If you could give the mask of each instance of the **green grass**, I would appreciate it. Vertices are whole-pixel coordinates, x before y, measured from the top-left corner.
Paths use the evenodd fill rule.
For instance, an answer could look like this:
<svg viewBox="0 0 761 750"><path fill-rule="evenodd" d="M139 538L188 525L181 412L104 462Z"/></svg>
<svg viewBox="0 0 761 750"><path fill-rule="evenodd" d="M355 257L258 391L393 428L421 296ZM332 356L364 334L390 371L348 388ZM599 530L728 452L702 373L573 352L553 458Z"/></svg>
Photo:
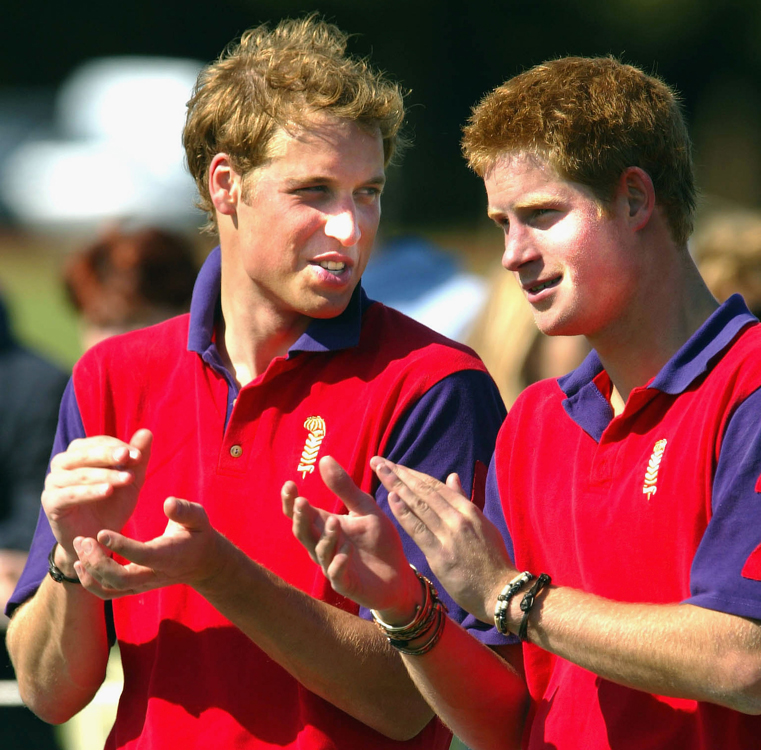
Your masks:
<svg viewBox="0 0 761 750"><path fill-rule="evenodd" d="M11 324L15 334L21 341L66 368L70 368L80 353L80 347L76 314L66 301L60 277L60 271L65 255L65 249L57 252L48 249L44 240L13 236L2 236L0 240L0 285L11 316Z"/></svg>

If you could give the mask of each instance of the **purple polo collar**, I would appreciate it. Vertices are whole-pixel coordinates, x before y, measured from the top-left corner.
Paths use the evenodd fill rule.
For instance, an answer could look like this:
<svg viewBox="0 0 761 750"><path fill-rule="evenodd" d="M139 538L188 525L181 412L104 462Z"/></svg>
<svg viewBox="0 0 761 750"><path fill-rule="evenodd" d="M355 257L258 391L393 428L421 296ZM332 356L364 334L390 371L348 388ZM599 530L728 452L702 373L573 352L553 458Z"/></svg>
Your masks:
<svg viewBox="0 0 761 750"><path fill-rule="evenodd" d="M209 254L200 271L194 287L190 310L190 319L188 339L188 349L203 355L211 350L215 323L220 310L221 266L221 252L218 246ZM306 331L289 349L289 355L302 351L307 352L333 351L352 347L358 344L360 336L362 315L372 302L358 284L346 309L337 317L330 319L316 319L311 323Z"/></svg>
<svg viewBox="0 0 761 750"><path fill-rule="evenodd" d="M673 356L646 387L673 395L684 392L692 383L709 369L713 361L724 352L742 329L757 320L749 311L741 295L735 294L720 306ZM613 416L609 403L592 380L604 369L594 349L577 369L558 379L558 383L566 398L563 402L563 407L570 417L595 440L599 440Z"/></svg>

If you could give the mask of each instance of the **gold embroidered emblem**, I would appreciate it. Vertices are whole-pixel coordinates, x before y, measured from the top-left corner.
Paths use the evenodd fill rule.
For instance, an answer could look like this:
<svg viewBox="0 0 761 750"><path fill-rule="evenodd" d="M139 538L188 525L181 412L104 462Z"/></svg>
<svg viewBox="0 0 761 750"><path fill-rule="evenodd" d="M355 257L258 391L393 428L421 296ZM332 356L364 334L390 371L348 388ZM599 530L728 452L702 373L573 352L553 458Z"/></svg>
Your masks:
<svg viewBox="0 0 761 750"><path fill-rule="evenodd" d="M312 416L305 421L304 426L309 432L297 470L302 473L302 478L306 477L307 473L313 473L317 457L322 442L326 433L325 422L320 416Z"/></svg>
<svg viewBox="0 0 761 750"><path fill-rule="evenodd" d="M662 439L655 443L652 454L649 461L644 480L643 493L647 495L649 500L656 492L657 490L656 482L657 484L658 472L668 440Z"/></svg>

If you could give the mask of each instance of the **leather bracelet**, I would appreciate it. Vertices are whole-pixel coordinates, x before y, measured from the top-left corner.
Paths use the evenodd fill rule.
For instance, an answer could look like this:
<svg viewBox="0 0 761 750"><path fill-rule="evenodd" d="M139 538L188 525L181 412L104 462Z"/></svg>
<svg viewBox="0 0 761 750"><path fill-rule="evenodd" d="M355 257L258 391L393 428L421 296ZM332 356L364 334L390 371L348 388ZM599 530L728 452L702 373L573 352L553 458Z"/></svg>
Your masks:
<svg viewBox="0 0 761 750"><path fill-rule="evenodd" d="M422 586L424 596L422 605L417 605L415 614L411 622L405 625L398 626L390 625L381 620L376 610L371 610L374 622L385 636L391 646L405 654L418 655L424 654L431 650L441 636L446 620L447 607L438 599L438 592L430 580L418 572L415 567L411 565ZM408 644L423 637L428 636L425 642L418 646L412 647Z"/></svg>
<svg viewBox="0 0 761 750"><path fill-rule="evenodd" d="M507 613L510 601L514 596L527 583L533 579L533 575L528 571L524 571L516 576L504 587L499 595L495 606L494 619L497 630L504 635L508 635L507 622Z"/></svg>
<svg viewBox="0 0 761 750"><path fill-rule="evenodd" d="M54 559L54 555L55 551L59 544L56 542L50 552L48 558L48 571L51 578L58 583L68 582L81 585L81 581L77 577L73 578L65 575L56 565Z"/></svg>
<svg viewBox="0 0 761 750"><path fill-rule="evenodd" d="M542 589L551 583L551 579L548 574L542 573L531 588L524 596L520 604L520 610L524 613L519 627L518 636L521 642L527 642L528 618L536 597Z"/></svg>
<svg viewBox="0 0 761 750"><path fill-rule="evenodd" d="M432 631L429 637L425 642L418 646L414 647L409 646L410 641L399 641L388 637L389 642L396 650L408 655L422 655L427 653L434 647L441 637L446 621L446 608L444 604L437 599L433 606L433 611L432 621L427 630L422 633L417 637L421 637L430 631Z"/></svg>
<svg viewBox="0 0 761 750"><path fill-rule="evenodd" d="M411 622L400 626L389 625L382 620L376 610L371 610L372 617L377 626L389 640L392 639L407 641L413 640L429 629L433 614L433 608L438 596L435 588L427 578L418 572L414 565L410 566L420 582L423 592L423 603L416 606L415 614Z"/></svg>

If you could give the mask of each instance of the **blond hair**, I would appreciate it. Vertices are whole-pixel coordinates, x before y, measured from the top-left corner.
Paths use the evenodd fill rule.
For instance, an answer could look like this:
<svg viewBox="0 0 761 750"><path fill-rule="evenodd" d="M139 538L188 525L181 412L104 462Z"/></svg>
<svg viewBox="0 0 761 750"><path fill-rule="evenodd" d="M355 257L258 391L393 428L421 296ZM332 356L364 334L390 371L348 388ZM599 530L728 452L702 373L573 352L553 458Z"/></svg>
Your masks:
<svg viewBox="0 0 761 750"><path fill-rule="evenodd" d="M245 176L267 159L269 142L278 129L309 125L309 118L319 111L354 122L369 129L379 129L382 138L386 165L400 145L400 130L404 116L403 95L399 86L371 67L367 61L346 54L347 34L311 14L305 18L284 20L272 30L265 24L246 31L237 43L231 44L216 61L201 71L188 106L183 142L188 166L199 190L199 206L209 217L209 229L216 225L208 187L209 167L215 154L227 153L235 170Z"/></svg>

